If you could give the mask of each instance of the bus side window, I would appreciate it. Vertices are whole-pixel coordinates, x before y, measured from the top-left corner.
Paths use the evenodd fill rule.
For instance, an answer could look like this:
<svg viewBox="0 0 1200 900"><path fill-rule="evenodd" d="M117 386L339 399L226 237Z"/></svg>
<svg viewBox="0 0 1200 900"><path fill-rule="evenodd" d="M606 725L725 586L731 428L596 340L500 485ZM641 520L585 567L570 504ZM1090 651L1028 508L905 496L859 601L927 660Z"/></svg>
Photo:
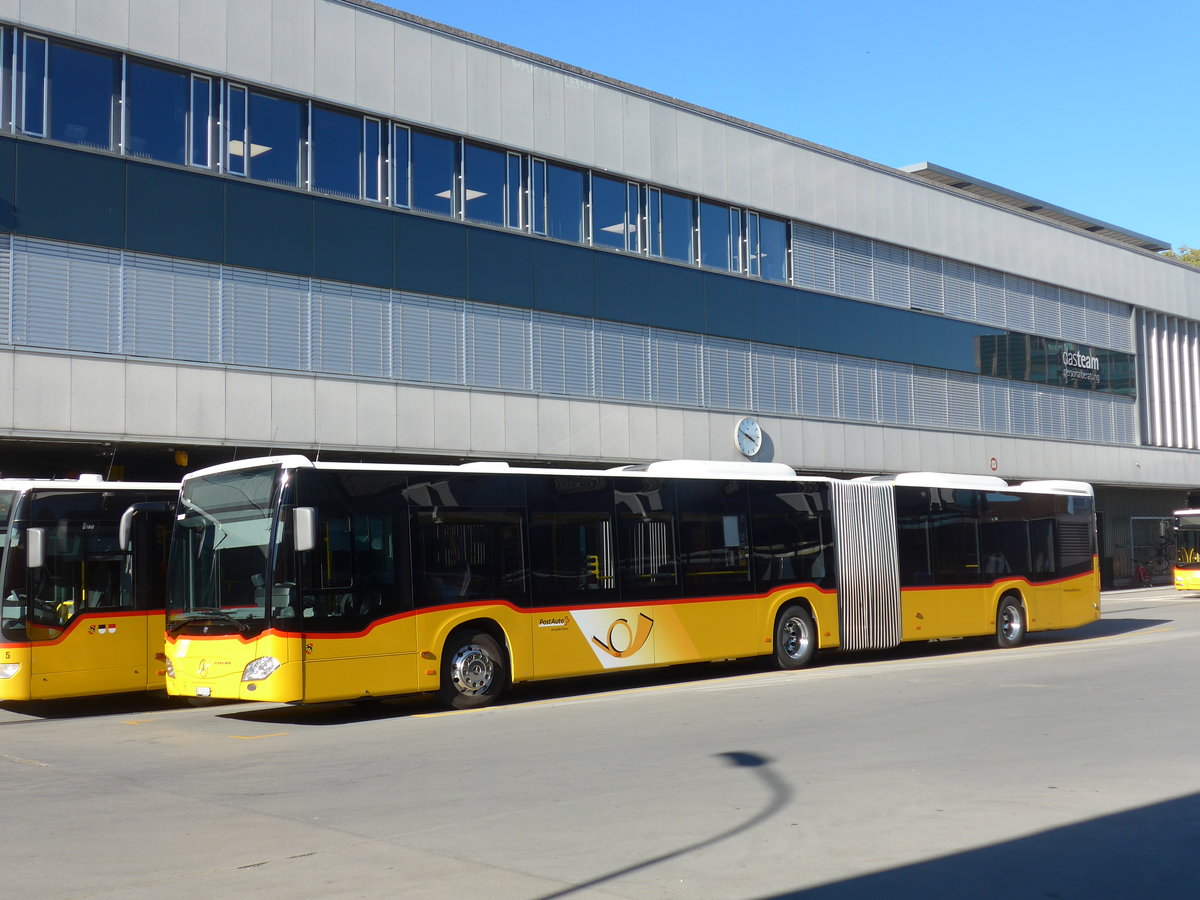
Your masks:
<svg viewBox="0 0 1200 900"><path fill-rule="evenodd" d="M675 533L674 483L659 479L622 479L617 482L614 494L617 523L617 541L621 588L622 592L629 592L631 597L653 598L678 596L679 586Z"/></svg>
<svg viewBox="0 0 1200 900"><path fill-rule="evenodd" d="M535 604L541 605L612 602L617 589L613 542L611 482L607 479L565 475L549 478L529 478L527 499L529 512L530 571Z"/></svg>

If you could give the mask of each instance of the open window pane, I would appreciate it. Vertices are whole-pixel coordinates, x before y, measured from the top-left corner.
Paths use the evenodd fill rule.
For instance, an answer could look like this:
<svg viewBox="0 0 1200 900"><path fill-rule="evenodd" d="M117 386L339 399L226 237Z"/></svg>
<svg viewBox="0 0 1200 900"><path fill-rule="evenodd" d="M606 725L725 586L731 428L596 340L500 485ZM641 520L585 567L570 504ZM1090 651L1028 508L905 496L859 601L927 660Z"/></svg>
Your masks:
<svg viewBox="0 0 1200 900"><path fill-rule="evenodd" d="M112 145L113 99L116 84L116 64L115 57L53 42L50 47L50 138L87 147L108 150Z"/></svg>
<svg viewBox="0 0 1200 900"><path fill-rule="evenodd" d="M532 231L537 234L546 234L546 164L543 160L532 160L531 193L532 217Z"/></svg>
<svg viewBox="0 0 1200 900"><path fill-rule="evenodd" d="M505 225L505 202L506 162L505 154L501 151L468 144L464 151L464 216L467 220L501 226Z"/></svg>
<svg viewBox="0 0 1200 900"><path fill-rule="evenodd" d="M626 185L626 249L632 252L639 252L641 247L639 226L640 220L639 185L631 182Z"/></svg>
<svg viewBox="0 0 1200 900"><path fill-rule="evenodd" d="M186 114L189 94L188 75L131 61L127 65L126 86L126 151L129 155L182 165L185 161L187 139L186 130Z"/></svg>
<svg viewBox="0 0 1200 900"><path fill-rule="evenodd" d="M254 179L282 185L300 186L300 146L303 123L303 108L300 103L282 98L252 92L250 96L249 113L249 176Z"/></svg>
<svg viewBox="0 0 1200 900"><path fill-rule="evenodd" d="M248 149L246 119L246 90L241 87L230 85L227 92L226 115L227 145L227 167L230 174L245 175L247 170Z"/></svg>
<svg viewBox="0 0 1200 900"><path fill-rule="evenodd" d="M212 119L211 82L207 78L192 76L191 91L191 165L206 167L211 167L211 123Z"/></svg>
<svg viewBox="0 0 1200 900"><path fill-rule="evenodd" d="M417 131L411 135L412 209L451 217L455 212L455 180L457 165L457 140Z"/></svg>
<svg viewBox="0 0 1200 900"><path fill-rule="evenodd" d="M352 198L359 198L359 175L361 162L363 133L361 117L313 106L312 135L313 186L316 191Z"/></svg>
<svg viewBox="0 0 1200 900"><path fill-rule="evenodd" d="M523 227L522 204L523 194L521 173L522 169L522 159L520 155L515 153L508 153L507 158L506 193L507 200L506 221L507 227L519 229Z"/></svg>
<svg viewBox="0 0 1200 900"><path fill-rule="evenodd" d="M410 132L408 128L403 126L394 126L392 140L392 202L398 207L409 207L411 198L410 189Z"/></svg>
<svg viewBox="0 0 1200 900"><path fill-rule="evenodd" d="M624 182L592 174L591 182L592 244L622 250L626 249L627 240L626 236L627 226L625 186Z"/></svg>
<svg viewBox="0 0 1200 900"><path fill-rule="evenodd" d="M365 199L377 201L381 199L380 191L383 156L382 147L382 125L379 120L365 117L363 131L364 152L363 157L363 195Z"/></svg>

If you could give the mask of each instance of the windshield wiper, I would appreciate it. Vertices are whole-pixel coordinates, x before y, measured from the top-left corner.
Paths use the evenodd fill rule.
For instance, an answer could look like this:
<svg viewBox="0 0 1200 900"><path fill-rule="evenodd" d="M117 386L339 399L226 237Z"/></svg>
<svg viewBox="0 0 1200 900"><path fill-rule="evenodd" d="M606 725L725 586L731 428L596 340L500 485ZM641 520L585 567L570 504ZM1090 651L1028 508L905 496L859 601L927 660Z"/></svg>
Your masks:
<svg viewBox="0 0 1200 900"><path fill-rule="evenodd" d="M188 625L199 621L208 620L232 623L240 633L248 632L248 624L245 622L220 609L214 608L200 608L180 615L169 623L167 629L167 634L174 634Z"/></svg>

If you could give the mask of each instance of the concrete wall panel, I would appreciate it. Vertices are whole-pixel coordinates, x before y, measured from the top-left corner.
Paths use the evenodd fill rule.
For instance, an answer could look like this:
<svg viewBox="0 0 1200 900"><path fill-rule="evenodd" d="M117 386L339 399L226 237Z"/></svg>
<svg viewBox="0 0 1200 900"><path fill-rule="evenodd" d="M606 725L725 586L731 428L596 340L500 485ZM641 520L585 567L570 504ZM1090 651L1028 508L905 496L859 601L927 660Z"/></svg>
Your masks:
<svg viewBox="0 0 1200 900"><path fill-rule="evenodd" d="M14 401L15 387L14 380L15 356L12 352L0 351L0 429L10 429L14 427Z"/></svg>
<svg viewBox="0 0 1200 900"><path fill-rule="evenodd" d="M538 453L538 419L539 403L536 397L506 395L503 399L503 427L504 445L506 454L518 457L527 457Z"/></svg>
<svg viewBox="0 0 1200 900"><path fill-rule="evenodd" d="M599 168L624 175L627 174L624 159L624 132L623 99L621 94L614 91L597 89L593 94L594 134L594 151L595 165Z"/></svg>
<svg viewBox="0 0 1200 900"><path fill-rule="evenodd" d="M125 430L129 435L149 436L164 438L177 434L178 416L177 384L173 367L165 365L126 363L124 403Z"/></svg>
<svg viewBox="0 0 1200 900"><path fill-rule="evenodd" d="M702 119L690 115L675 113L676 144L675 161L677 168L677 173L673 181L686 190L698 193L702 191L704 183L704 172L702 138Z"/></svg>
<svg viewBox="0 0 1200 900"><path fill-rule="evenodd" d="M658 410L652 407L642 406L630 406L628 410L629 447L627 455L623 458L631 460L647 460L667 457L660 449L661 443L658 437Z"/></svg>
<svg viewBox="0 0 1200 900"><path fill-rule="evenodd" d="M316 384L314 378L303 376L271 376L269 383L257 388L269 390L271 403L271 443L276 446L311 446L315 440L315 405Z"/></svg>
<svg viewBox="0 0 1200 900"><path fill-rule="evenodd" d="M344 5L320 1L315 8L315 35L312 43L314 78L314 92L320 98L353 106L356 100L355 88L357 60L355 39L358 14L352 9Z"/></svg>
<svg viewBox="0 0 1200 900"><path fill-rule="evenodd" d="M76 0L21 0L20 6L19 21L31 28L42 28L62 34L71 35L76 34Z"/></svg>
<svg viewBox="0 0 1200 900"><path fill-rule="evenodd" d="M128 27L128 46L133 52L146 54L160 59L177 60L179 56L180 14L179 0L131 0L127 3ZM84 8L92 7L91 1L80 4L77 24L81 25ZM114 11L119 23L120 12Z"/></svg>
<svg viewBox="0 0 1200 900"><path fill-rule="evenodd" d="M489 393L473 392L468 395L470 402L470 424L471 452L483 455L503 457L507 453L505 418L506 406L502 397Z"/></svg>
<svg viewBox="0 0 1200 900"><path fill-rule="evenodd" d="M315 399L315 430L318 446L354 447L358 444L357 429L357 392L355 382L321 379L316 382Z"/></svg>
<svg viewBox="0 0 1200 900"><path fill-rule="evenodd" d="M356 409L357 421L356 426L357 442L360 446L384 448L390 450L397 446L397 421L395 389L392 385L364 382L356 384Z"/></svg>
<svg viewBox="0 0 1200 900"><path fill-rule="evenodd" d="M564 116L565 92L565 75L539 66L533 69L533 148L537 153L560 158L566 155L566 140Z"/></svg>
<svg viewBox="0 0 1200 900"><path fill-rule="evenodd" d="M233 442L256 442L272 444L277 437L272 414L272 395L264 381L264 376L257 373L229 371L226 375L225 417L227 439Z"/></svg>
<svg viewBox="0 0 1200 900"><path fill-rule="evenodd" d="M217 73L224 72L227 67L227 39L228 19L227 2L214 2L210 0L180 0L179 31L179 60L184 63Z"/></svg>
<svg viewBox="0 0 1200 900"><path fill-rule="evenodd" d="M571 401L565 399L546 397L539 397L538 401L537 428L539 448L551 457L565 458L570 455L571 446L569 425Z"/></svg>
<svg viewBox="0 0 1200 900"><path fill-rule="evenodd" d="M631 434L630 407L603 403L598 405L599 427L599 456L606 459L624 461L630 459Z"/></svg>
<svg viewBox="0 0 1200 900"><path fill-rule="evenodd" d="M75 19L75 35L81 40L121 47L127 44L132 47L137 45L130 27L130 16L143 11L145 0L92 0L77 5ZM168 37L162 48L148 47L142 51L163 59L175 59L178 49L178 20L173 23L174 33ZM0 15L9 16L0 9ZM138 38L142 37L140 25ZM155 15L153 8L149 14Z"/></svg>
<svg viewBox="0 0 1200 900"><path fill-rule="evenodd" d="M411 122L429 123L432 119L433 90L432 57L432 35L426 30L412 27L398 22L393 26L394 98L394 115Z"/></svg>
<svg viewBox="0 0 1200 900"><path fill-rule="evenodd" d="M468 452L471 448L471 432L472 428L470 394L464 391L439 391L435 397L433 448L443 452Z"/></svg>
<svg viewBox="0 0 1200 900"><path fill-rule="evenodd" d="M394 108L396 91L394 53L395 44L393 28L390 19L382 14L369 14L356 15L355 30L355 87L356 105L363 110L380 115L390 115Z"/></svg>
<svg viewBox="0 0 1200 900"><path fill-rule="evenodd" d="M424 448L431 444L435 406L434 398L436 392L428 388L420 388L397 384L395 388L396 420L397 424L397 447L401 449L411 449Z"/></svg>
<svg viewBox="0 0 1200 900"><path fill-rule="evenodd" d="M488 53L476 48L469 48L466 57L467 103L467 117L471 135L490 141L503 142L504 126L504 112L502 86L502 73L506 66L507 60L495 54Z"/></svg>
<svg viewBox="0 0 1200 900"><path fill-rule="evenodd" d="M467 110L467 68L466 63L467 47L458 41L434 35L431 44L432 107L430 121L436 126L460 132L471 131Z"/></svg>
<svg viewBox="0 0 1200 900"><path fill-rule="evenodd" d="M650 178L653 167L652 161L654 157L651 118L652 102L627 94L622 94L623 161L625 172L631 177L644 180Z"/></svg>
<svg viewBox="0 0 1200 900"><path fill-rule="evenodd" d="M228 26L226 38L228 72L231 76L270 85L272 74L272 54L269 50L273 27L273 0L239 0L227 6L227 20Z"/></svg>
<svg viewBox="0 0 1200 900"><path fill-rule="evenodd" d="M600 454L600 423L599 404L588 401L580 400L570 402L569 427L571 456L597 458Z"/></svg>
<svg viewBox="0 0 1200 900"><path fill-rule="evenodd" d="M226 439L227 433L225 417L226 395L225 372L217 369L180 367L176 371L176 434L181 437L220 442Z"/></svg>
<svg viewBox="0 0 1200 900"><path fill-rule="evenodd" d="M528 149L534 146L534 101L533 90L534 68L532 64L505 56L500 65L501 140L508 146L518 149Z"/></svg>
<svg viewBox="0 0 1200 900"><path fill-rule="evenodd" d="M733 133L727 126L709 119L700 119L699 123L700 177L700 192L710 198L734 201L729 190L729 163L726 140L727 136ZM681 154L681 165L684 160Z"/></svg>
<svg viewBox="0 0 1200 900"><path fill-rule="evenodd" d="M593 82L568 76L563 80L564 94L564 152L567 157L587 166L594 166L596 162L595 141L595 97L598 89Z"/></svg>
<svg viewBox="0 0 1200 900"><path fill-rule="evenodd" d="M13 373L13 410L14 425L18 430L66 432L70 430L72 405L64 398L70 398L73 385L70 365L66 358L59 356L45 356L21 353L16 356Z"/></svg>
<svg viewBox="0 0 1200 900"><path fill-rule="evenodd" d="M316 93L315 63L318 44L327 38L315 29L316 15L314 0L273 0L274 4L270 37L272 84L283 89L308 94ZM353 45L343 49L354 50Z"/></svg>

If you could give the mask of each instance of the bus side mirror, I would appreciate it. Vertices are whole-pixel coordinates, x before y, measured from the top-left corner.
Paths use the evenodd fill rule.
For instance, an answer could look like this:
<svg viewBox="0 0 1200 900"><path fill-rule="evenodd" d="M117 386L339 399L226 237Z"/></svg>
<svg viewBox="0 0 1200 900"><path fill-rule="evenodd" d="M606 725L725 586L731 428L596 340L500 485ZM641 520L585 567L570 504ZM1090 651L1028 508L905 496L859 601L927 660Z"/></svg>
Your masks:
<svg viewBox="0 0 1200 900"><path fill-rule="evenodd" d="M44 567L45 561L45 529L38 527L29 527L26 532L27 545L26 552L26 566L31 569Z"/></svg>
<svg viewBox="0 0 1200 900"><path fill-rule="evenodd" d="M123 551L129 551L131 548L131 535L133 520L135 513L134 507L129 507L124 512L121 517L119 524L118 542L119 548Z"/></svg>
<svg viewBox="0 0 1200 900"><path fill-rule="evenodd" d="M311 550L316 546L316 520L315 509L311 507L298 507L293 510L293 538L295 550L299 552Z"/></svg>

